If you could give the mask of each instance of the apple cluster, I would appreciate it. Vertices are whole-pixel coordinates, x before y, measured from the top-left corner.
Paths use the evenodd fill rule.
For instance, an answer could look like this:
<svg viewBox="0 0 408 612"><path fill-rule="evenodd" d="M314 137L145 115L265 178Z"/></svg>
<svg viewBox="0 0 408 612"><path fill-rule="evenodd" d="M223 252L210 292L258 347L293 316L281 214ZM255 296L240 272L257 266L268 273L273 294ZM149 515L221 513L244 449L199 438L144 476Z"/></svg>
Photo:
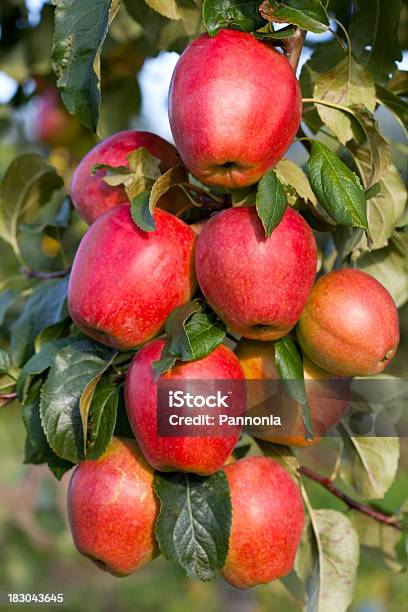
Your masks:
<svg viewBox="0 0 408 612"><path fill-rule="evenodd" d="M107 170L97 165L125 166L130 152L142 146L159 159L162 173L181 162L204 184L231 189L253 185L284 155L298 129L301 116L301 98L298 82L285 56L248 34L224 29L216 37L201 36L186 48L175 69L169 93L169 117L177 149L152 133L132 131L118 133L100 143L83 158L72 179L71 196L80 216L91 225L78 248L71 272L68 295L70 315L80 330L95 340L122 351L138 350L128 371L125 390L126 407L135 440L113 439L106 453L97 461L85 461L76 468L69 487L69 515L74 541L81 552L115 575L127 575L146 564L159 552L154 531L159 508L152 484L155 470L192 472L204 477L224 468L231 491L232 519L228 556L221 574L233 585L242 589L279 578L291 571L304 523L303 507L298 486L280 465L268 457L250 457L235 461L229 458L240 436L187 438L157 436L157 381L152 367L164 348L163 326L171 310L188 302L199 287L207 302L231 332L241 337L235 353L223 344L202 359L179 363L162 375L168 379L278 379L274 343L297 327L298 339L304 353L304 377L322 383L329 378L372 375L382 371L395 352L399 339L397 310L388 292L372 277L355 269L340 269L321 276L316 283L317 247L313 232L302 216L290 207L268 239L254 205L229 208L209 217L198 236L186 222L167 211L172 191L161 199L154 213L155 232L145 232L135 224L123 186L110 186L103 180ZM319 435L333 425L333 410L317 393L309 398L313 421ZM306 444L300 416L290 437L270 441L294 445ZM347 410L348 402L343 402L340 412ZM248 407L257 400L248 396Z"/></svg>

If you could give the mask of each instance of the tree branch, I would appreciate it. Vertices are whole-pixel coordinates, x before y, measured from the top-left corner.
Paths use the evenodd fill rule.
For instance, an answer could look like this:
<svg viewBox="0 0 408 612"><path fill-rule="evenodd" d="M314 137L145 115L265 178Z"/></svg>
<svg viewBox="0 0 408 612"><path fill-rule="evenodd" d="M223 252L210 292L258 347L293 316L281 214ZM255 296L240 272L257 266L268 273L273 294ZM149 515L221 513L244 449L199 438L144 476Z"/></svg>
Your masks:
<svg viewBox="0 0 408 612"><path fill-rule="evenodd" d="M297 138L302 138L301 142L308 152L311 153L312 147L310 140L308 140L306 135L302 127L300 125L297 134Z"/></svg>
<svg viewBox="0 0 408 612"><path fill-rule="evenodd" d="M334 485L331 480L316 473L305 466L300 466L297 471L303 475L322 486L328 491L341 500L350 508L358 511L381 523L389 526L397 530L402 531L402 526L393 516L387 515L365 504L358 502L343 492Z"/></svg>
<svg viewBox="0 0 408 612"><path fill-rule="evenodd" d="M12 393L2 394L0 394L0 406L2 407L9 403L15 399L17 398L17 393L13 392Z"/></svg>
<svg viewBox="0 0 408 612"><path fill-rule="evenodd" d="M49 272L39 271L34 270L26 268L20 268L20 273L29 278L35 278L43 280L59 278L62 278L68 275L71 269L66 269Z"/></svg>
<svg viewBox="0 0 408 612"><path fill-rule="evenodd" d="M306 30L299 28L296 28L294 36L282 40L282 46L284 53L293 69L296 73L302 50L306 35Z"/></svg>

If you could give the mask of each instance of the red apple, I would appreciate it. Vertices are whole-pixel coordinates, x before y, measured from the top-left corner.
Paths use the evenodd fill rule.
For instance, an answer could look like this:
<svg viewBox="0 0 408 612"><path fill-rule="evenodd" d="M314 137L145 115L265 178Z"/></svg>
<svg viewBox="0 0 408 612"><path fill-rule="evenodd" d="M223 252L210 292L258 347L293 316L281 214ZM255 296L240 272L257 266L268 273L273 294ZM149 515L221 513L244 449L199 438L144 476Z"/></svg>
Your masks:
<svg viewBox="0 0 408 612"><path fill-rule="evenodd" d="M194 175L206 184L223 186L229 189L243 187L257 182L265 172L279 161L290 145L298 129L301 117L301 95L297 79L290 65L285 57L266 43L258 40L253 35L233 30L221 30L214 38L204 34L191 43L182 54L176 66L171 83L169 97L169 117L174 140L184 162Z"/></svg>
<svg viewBox="0 0 408 612"><path fill-rule="evenodd" d="M288 574L292 568L304 525L304 512L300 492L294 481L280 465L270 458L255 456L238 460L224 468L229 483L232 506L232 522L228 555L221 574L229 583L238 588L248 588L256 585L270 582Z"/></svg>
<svg viewBox="0 0 408 612"><path fill-rule="evenodd" d="M301 406L285 394L280 383L280 378L275 361L275 342L263 342L241 339L237 347L236 352L248 384L247 389L248 409L254 415L260 416L273 414L281 416L282 426L278 429L274 427L270 429L262 428L258 430L254 427L248 432L255 437L263 439L272 443L299 447L312 445L316 444L323 435L337 424L350 405L349 379L340 378L322 369L305 357L303 363L306 391L313 424L314 438L310 440L305 439L305 430L301 416Z"/></svg>
<svg viewBox="0 0 408 612"><path fill-rule="evenodd" d="M71 529L75 545L82 554L90 558L101 568L117 576L125 576L144 566L159 553L154 534L155 524L158 514L158 501L154 493L152 484L154 472L144 459L135 441L114 438L103 456L94 461L87 460L78 465L71 478L68 493L68 510Z"/></svg>
<svg viewBox="0 0 408 612"><path fill-rule="evenodd" d="M35 110L33 120L33 126L34 138L38 141L51 146L65 146L71 144L78 136L81 129L81 123L66 110L61 101L56 87L49 85L42 88L35 100Z"/></svg>
<svg viewBox="0 0 408 612"><path fill-rule="evenodd" d="M297 330L299 341L305 354L320 367L340 376L363 376L376 374L382 371L394 356L399 343L399 326L398 311L392 298L386 289L375 279L367 273L355 269L345 268L333 271L321 277L316 283L300 319Z"/></svg>
<svg viewBox="0 0 408 612"><path fill-rule="evenodd" d="M98 341L121 350L132 349L152 338L160 332L167 317L174 308L187 302L195 289L194 256L195 234L187 224L167 212L157 209L154 214L156 228L155 232L145 232L138 228L132 219L129 205L125 204L109 211L96 220L82 239L73 263L68 290L68 305L72 319L83 332Z"/></svg>
<svg viewBox="0 0 408 612"><path fill-rule="evenodd" d="M128 165L127 155L134 150L143 147L162 162L160 168L164 172L181 162L175 148L169 143L153 133L129 130L116 133L99 143L82 159L73 176L71 186L71 196L74 204L83 219L90 224L103 213L116 206L128 201L123 185L112 187L105 183L103 179L107 171L99 168L92 176L92 167L97 164L107 164L115 167Z"/></svg>
<svg viewBox="0 0 408 612"><path fill-rule="evenodd" d="M284 336L294 326L300 315L313 284L317 262L317 250L313 233L302 217L289 207L282 220L269 238L265 238L264 230L254 207L239 207L225 210L211 218L198 237L196 255L196 272L200 287L211 306L232 331L248 338L264 340L273 340Z"/></svg>
<svg viewBox="0 0 408 612"><path fill-rule="evenodd" d="M212 474L225 464L240 435L240 427L219 429L219 435L202 435L194 437L183 435L160 435L158 428L158 385L155 379L152 364L159 359L165 342L160 338L146 345L137 353L127 374L126 387L126 404L128 417L135 436L146 458L154 468L164 471L180 470L205 475ZM191 381L191 391L194 392L194 381L204 380L215 381L225 380L240 381L244 378L238 359L231 350L221 345L204 358L194 361L176 364L171 370L162 375L164 380L173 381L182 380ZM234 399L240 405L234 405L233 414L243 414L245 410L245 390L243 386L234 392ZM190 408L185 408L185 414L192 415L197 414Z"/></svg>

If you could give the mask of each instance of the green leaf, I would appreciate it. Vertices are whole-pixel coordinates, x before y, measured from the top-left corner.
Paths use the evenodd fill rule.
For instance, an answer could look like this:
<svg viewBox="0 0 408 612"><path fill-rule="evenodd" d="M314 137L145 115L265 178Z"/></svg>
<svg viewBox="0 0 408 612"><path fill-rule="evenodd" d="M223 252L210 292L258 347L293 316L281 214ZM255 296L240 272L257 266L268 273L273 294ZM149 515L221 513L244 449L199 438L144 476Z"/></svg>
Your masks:
<svg viewBox="0 0 408 612"><path fill-rule="evenodd" d="M154 10L162 15L167 18L177 20L181 18L181 15L178 9L176 0L145 0L146 4Z"/></svg>
<svg viewBox="0 0 408 612"><path fill-rule="evenodd" d="M165 322L166 342L159 360L152 365L157 377L171 368L175 364L176 360L189 361L203 358L217 348L224 340L226 333L226 328L213 312L208 313L204 312L204 308L198 300L194 300L173 310Z"/></svg>
<svg viewBox="0 0 408 612"><path fill-rule="evenodd" d="M47 327L42 330L36 337L34 345L34 349L36 353L40 351L43 345L55 340L65 337L69 334L71 330L72 320L67 315L67 317L58 322Z"/></svg>
<svg viewBox="0 0 408 612"><path fill-rule="evenodd" d="M367 216L369 229L372 240L371 248L374 250L380 249L386 246L393 235L404 211L407 199L407 190L399 172L392 163L390 164L378 184L379 189L377 193L372 195L367 203ZM361 148L354 151L355 161L361 175L365 183L369 181L372 173L371 156L367 150ZM361 241L353 248L353 259L357 259L359 250L367 251L367 240L363 237Z"/></svg>
<svg viewBox="0 0 408 612"><path fill-rule="evenodd" d="M408 93L408 71L404 70L397 70L387 85L390 91L392 91L395 95L402 96L406 96Z"/></svg>
<svg viewBox="0 0 408 612"><path fill-rule="evenodd" d="M81 417L84 442L83 448L85 457L88 457L88 448L93 458L97 458L105 451L111 440L116 424L118 397L118 387L108 378L101 380L102 375L98 375L91 380L86 386L81 395L79 407Z"/></svg>
<svg viewBox="0 0 408 612"><path fill-rule="evenodd" d="M379 183L377 182L372 185L372 186L365 190L365 197L367 201L373 198L378 195L381 189Z"/></svg>
<svg viewBox="0 0 408 612"><path fill-rule="evenodd" d="M113 435L117 418L117 411L119 395L117 385L113 383L108 378L102 380L97 386L90 405L87 420L87 429L86 458L94 460L103 454L109 445Z"/></svg>
<svg viewBox="0 0 408 612"><path fill-rule="evenodd" d="M180 166L175 166L156 179L151 189L149 203L149 208L152 216L156 206L163 195L169 192L173 188L183 183L188 182L188 173L184 167ZM181 203L179 207L172 206L169 212L175 214L184 207L184 202L180 200Z"/></svg>
<svg viewBox="0 0 408 612"><path fill-rule="evenodd" d="M203 18L204 24L210 36L214 36L223 28L237 29L246 32L251 32L262 26L263 21L259 12L259 7L261 0L250 1L240 0L204 0L203 7Z"/></svg>
<svg viewBox="0 0 408 612"><path fill-rule="evenodd" d="M359 558L359 541L351 522L345 515L337 511L324 509L314 510L307 499L307 504L310 520L305 541L301 544L295 566L297 574L303 579L308 597L305 608L306 612L328 612L334 610L338 612L346 612L352 602Z"/></svg>
<svg viewBox="0 0 408 612"><path fill-rule="evenodd" d="M373 79L370 73L355 61L353 57L347 56L329 71L319 75L315 81L313 97L329 103L345 107L349 107L353 105L364 105L369 111L374 112L376 104L376 93ZM323 123L331 129L343 145L354 137L351 117L337 109L316 104L316 108Z"/></svg>
<svg viewBox="0 0 408 612"><path fill-rule="evenodd" d="M30 223L24 224L24 228L33 233L40 233L50 228L66 229L70 223L72 213L72 209L70 200L65 194L65 190L61 189L54 192L51 197L49 202L42 207ZM47 233L50 234L49 230Z"/></svg>
<svg viewBox="0 0 408 612"><path fill-rule="evenodd" d="M66 302L68 283L68 277L65 278L45 281L41 282L32 292L26 302L22 312L15 322L11 325L11 334L10 351L13 362L20 367L32 354L34 349L34 342L36 337L42 330L51 325L57 323L61 320L66 317Z"/></svg>
<svg viewBox="0 0 408 612"><path fill-rule="evenodd" d="M47 380L41 388L41 419L49 444L56 454L64 459L76 463L84 458L84 436L81 417L80 406L81 397L87 386L108 368L115 354L111 349L90 340L78 346L75 342L62 348L55 357L50 369Z"/></svg>
<svg viewBox="0 0 408 612"><path fill-rule="evenodd" d="M131 200L131 214L133 220L138 227L144 231L151 232L155 231L155 224L153 214L149 206L150 196L150 191L143 191Z"/></svg>
<svg viewBox="0 0 408 612"><path fill-rule="evenodd" d="M4 374L8 372L11 364L9 355L8 355L7 351L6 351L0 347L0 374Z"/></svg>
<svg viewBox="0 0 408 612"><path fill-rule="evenodd" d="M361 554L363 558L367 559L371 563L383 570L394 572L402 572L404 569L398 558L396 547L400 539L401 535L397 530L385 524L380 523L368 516L356 511L350 511L348 515L359 537Z"/></svg>
<svg viewBox="0 0 408 612"><path fill-rule="evenodd" d="M252 439L250 442L246 443L241 443L241 441L236 445L233 451L233 457L237 460L244 458L248 453L251 449L252 445Z"/></svg>
<svg viewBox="0 0 408 612"><path fill-rule="evenodd" d="M396 226L398 229L402 229L404 230L407 228L408 224L408 207L406 207L405 210L398 221Z"/></svg>
<svg viewBox="0 0 408 612"><path fill-rule="evenodd" d="M300 404L303 424L305 428L305 439L309 440L314 438L313 427L304 379L304 374L302 358L294 342L288 337L283 337L275 343L275 360L277 369L287 394Z"/></svg>
<svg viewBox="0 0 408 612"><path fill-rule="evenodd" d="M388 143L380 133L376 122L373 115L363 107L352 106L353 118L356 119L363 132L368 145L370 155L369 168L369 172L362 173L363 184L366 189L370 188L374 184L378 182L385 174L390 163L390 148ZM350 142L349 146L350 150L358 156L362 148Z"/></svg>
<svg viewBox="0 0 408 612"><path fill-rule="evenodd" d="M247 205L251 205L255 202L257 186L251 186L244 188L231 190L231 201L233 207L239 207Z"/></svg>
<svg viewBox="0 0 408 612"><path fill-rule="evenodd" d="M340 475L343 481L350 485L360 496L371 499L378 499L384 497L394 480L397 472L400 450L398 437L362 437L350 436L346 431L343 440L342 461L340 471Z"/></svg>
<svg viewBox="0 0 408 612"><path fill-rule="evenodd" d="M52 61L52 67L58 79L57 84L60 90L62 99L69 112L80 119L92 132L96 132L100 109L100 55L102 46L107 34L109 26L119 8L120 0L101 0L97 2L90 0L52 0L55 7L55 24Z"/></svg>
<svg viewBox="0 0 408 612"><path fill-rule="evenodd" d="M25 448L24 463L37 465L45 463L50 452L52 452L49 446L41 424L40 413L40 390L42 381L38 381L32 388L28 397L22 408L22 417L27 434Z"/></svg>
<svg viewBox="0 0 408 612"><path fill-rule="evenodd" d="M41 347L40 351L31 357L23 366L16 384L16 391L21 402L25 401L32 378L37 375L41 374L51 366L57 354L62 348L75 342L88 342L88 340L84 340L84 337L72 337L68 338L62 338L49 342Z"/></svg>
<svg viewBox="0 0 408 612"><path fill-rule="evenodd" d="M292 202L294 204L298 196L306 202L310 202L313 206L317 206L317 198L312 190L308 179L302 168L292 161L288 159L281 159L274 169L278 178L283 185L293 189L297 197Z"/></svg>
<svg viewBox="0 0 408 612"><path fill-rule="evenodd" d="M0 375L0 390L1 394L13 393L15 389L15 379L13 378L8 374L3 374L5 375ZM2 400L0 405L4 405Z"/></svg>
<svg viewBox="0 0 408 612"><path fill-rule="evenodd" d="M200 302L197 300L192 300L186 304L176 308L172 312L168 317L165 324L165 328L169 350L173 354L183 361L191 360L192 356L192 350L188 335L187 336L185 325L188 319L190 319L193 314L201 312L202 308Z"/></svg>
<svg viewBox="0 0 408 612"><path fill-rule="evenodd" d="M280 581L294 598L295 599L301 601L305 601L305 590L301 581L294 569L290 573L280 579Z"/></svg>
<svg viewBox="0 0 408 612"><path fill-rule="evenodd" d="M2 325L5 317L9 309L17 299L19 295L18 290L10 288L5 290L0 293L0 325Z"/></svg>
<svg viewBox="0 0 408 612"><path fill-rule="evenodd" d="M156 379L163 373L171 369L175 364L177 360L177 357L171 353L168 347L167 342L163 348L163 349L159 360L153 363L153 369L155 373Z"/></svg>
<svg viewBox="0 0 408 612"><path fill-rule="evenodd" d="M112 187L123 185L130 202L138 195L146 191L151 189L156 180L161 176L160 165L160 160L151 154L148 150L143 147L139 147L127 155L128 166L111 166L107 164L98 164L93 167L92 173L99 169L105 169L107 172L103 179L105 183Z"/></svg>
<svg viewBox="0 0 408 612"><path fill-rule="evenodd" d="M213 312L196 312L185 322L185 331L188 338L191 352L193 359L199 359L209 354L225 340L226 330L224 325Z"/></svg>
<svg viewBox="0 0 408 612"><path fill-rule="evenodd" d="M48 443L42 427L40 415L40 389L42 382L41 380L33 386L27 399L22 408L22 416L27 435L26 438L24 458L24 463L37 465L47 463L57 478L60 479L64 473L73 467L73 464L60 458L53 452Z"/></svg>
<svg viewBox="0 0 408 612"><path fill-rule="evenodd" d="M388 290L392 297L398 308L405 304L408 300L408 260L407 256L408 248L408 233L394 233L393 237L389 241L389 245L382 249L366 253L356 261L356 266L376 278Z"/></svg>
<svg viewBox="0 0 408 612"><path fill-rule="evenodd" d="M313 141L311 153L308 164L308 175L310 183L321 204L333 219L341 225L364 228L368 232L367 205L364 192L359 179L327 146L317 141Z"/></svg>
<svg viewBox="0 0 408 612"><path fill-rule="evenodd" d="M123 0L128 12L143 29L143 34L152 48L164 50L182 52L191 39L196 37L203 32L204 28L201 11L201 2L194 0L180 0L177 4L178 10L181 16L180 20L170 20L157 13L141 0Z"/></svg>
<svg viewBox="0 0 408 612"><path fill-rule="evenodd" d="M272 458L283 466L287 470L289 470L294 478L298 479L298 471L299 463L291 448L287 446L279 444L274 444L257 438L256 442L262 451L264 455Z"/></svg>
<svg viewBox="0 0 408 612"><path fill-rule="evenodd" d="M331 69L345 57L345 51L336 40L332 40L326 43L319 44L308 61L302 67L299 80L301 87L303 98L312 98L313 96L315 82L319 75ZM317 133L322 126L322 122L318 113L314 106L305 107L302 119L303 121L313 133Z"/></svg>
<svg viewBox="0 0 408 612"><path fill-rule="evenodd" d="M281 221L288 205L284 189L275 171L270 169L262 178L259 183L256 195L256 209L265 231L265 236L268 238Z"/></svg>
<svg viewBox="0 0 408 612"><path fill-rule="evenodd" d="M269 0L269 2L264 2L261 7L261 15L267 20L278 23L286 23L295 25L315 33L321 33L327 31L329 27L329 22L327 13L320 0Z"/></svg>
<svg viewBox="0 0 408 612"><path fill-rule="evenodd" d="M18 244L18 234L21 223L30 223L44 204L48 202L54 190L60 189L63 184L62 178L58 176L55 169L50 165L39 154L29 153L17 157L8 168L0 186L0 237L11 245L16 255L20 257L20 248Z"/></svg>
<svg viewBox="0 0 408 612"><path fill-rule="evenodd" d="M253 33L255 37L260 40L266 40L270 39L275 40L280 40L284 39L291 38L295 35L296 31L295 27L290 25L285 27L283 27L277 30L269 29L271 26L268 25L264 28Z"/></svg>
<svg viewBox="0 0 408 612"><path fill-rule="evenodd" d="M403 532L406 533L408 533L408 512L403 512L401 523Z"/></svg>
<svg viewBox="0 0 408 612"><path fill-rule="evenodd" d="M404 128L408 132L408 105L407 101L397 95L388 89L380 85L376 85L376 93L378 102L383 105L387 107L395 116Z"/></svg>
<svg viewBox="0 0 408 612"><path fill-rule="evenodd" d="M227 556L232 513L228 482L224 472L220 471L210 477L201 477L193 474L181 473L155 473L154 487L161 504L160 514L156 526L156 534L162 554L169 560L176 561L185 569L188 576L193 579L208 580L215 578L217 573L223 566Z"/></svg>
<svg viewBox="0 0 408 612"><path fill-rule="evenodd" d="M374 76L376 83L384 84L389 78L389 74L396 72L396 61L400 61L402 57L401 51L398 41L397 30L400 17L400 0L390 0L386 2L378 0L356 0L356 9L351 20L350 33L353 51L361 64L367 67Z"/></svg>

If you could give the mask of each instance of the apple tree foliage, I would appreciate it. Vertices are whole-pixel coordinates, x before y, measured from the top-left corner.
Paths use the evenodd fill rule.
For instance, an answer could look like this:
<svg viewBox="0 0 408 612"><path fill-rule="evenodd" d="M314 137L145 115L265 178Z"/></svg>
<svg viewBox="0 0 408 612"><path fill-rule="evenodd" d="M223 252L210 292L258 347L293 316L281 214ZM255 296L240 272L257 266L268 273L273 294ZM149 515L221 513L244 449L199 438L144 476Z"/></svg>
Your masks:
<svg viewBox="0 0 408 612"><path fill-rule="evenodd" d="M146 58L157 56L161 50L181 52L190 40L206 30L213 37L224 27L247 31L292 55L302 32L309 55L299 74L303 97L303 118L296 145L301 153L296 162L291 153L263 176L257 186L224 195L193 183L184 168L176 167L161 175L156 159L141 149L132 153L125 168L107 168L106 183L123 184L132 206L132 218L144 231L154 231L153 211L160 197L169 190L183 190L189 211L176 211L194 221L204 218L224 200L234 207L254 202L267 237L279 223L288 205L300 211L317 234L322 271L346 265L366 270L386 286L401 310L408 302L408 213L404 181L407 146L383 137L376 120L386 115L395 132L408 129L408 74L397 68L405 35L398 30L402 6L400 0L203 0L59 0L44 6L39 24L22 28L20 37L12 30L17 18L24 19L24 2L5 0L0 10L2 34L0 68L19 83L17 92L0 117L0 131L7 137L11 119L29 100L27 84L32 77L54 78L66 107L82 124L88 148L95 132L100 137L128 127L138 108L140 96L135 75ZM85 337L72 324L66 306L68 272L83 229L73 211L59 159L52 150L47 160L36 147L17 157L4 169L0 195L0 238L10 272L0 277L0 402L18 401L27 433L24 463L47 464L58 479L84 458L95 459L104 452L113 435L132 435L124 412L123 379L134 353L119 353ZM281 462L299 482L309 517L293 572L282 580L286 587L312 611L346 610L351 602L360 553L392 571L404 571L408 561L403 541L408 531L408 507L391 508L401 525L401 531L351 510L314 509L299 470L299 458L290 448L244 439L235 450L237 458L255 448ZM231 517L231 505L226 477L222 472L207 478L184 474L157 474L154 485L162 507L156 530L162 554L180 564L191 578L209 580L222 568L227 554ZM399 456L398 438L351 437L345 429L343 439L330 438L336 460L332 478L369 504L385 496L396 476ZM154 369L158 377L178 360L187 361L205 356L226 339L226 327L200 298L173 311L166 322L166 346ZM313 435L303 378L302 356L292 334L276 343L277 368L290 393L301 403L306 435ZM388 376L407 376L408 328L403 329L402 356ZM45 242L54 246L57 256L44 256L40 247Z"/></svg>

